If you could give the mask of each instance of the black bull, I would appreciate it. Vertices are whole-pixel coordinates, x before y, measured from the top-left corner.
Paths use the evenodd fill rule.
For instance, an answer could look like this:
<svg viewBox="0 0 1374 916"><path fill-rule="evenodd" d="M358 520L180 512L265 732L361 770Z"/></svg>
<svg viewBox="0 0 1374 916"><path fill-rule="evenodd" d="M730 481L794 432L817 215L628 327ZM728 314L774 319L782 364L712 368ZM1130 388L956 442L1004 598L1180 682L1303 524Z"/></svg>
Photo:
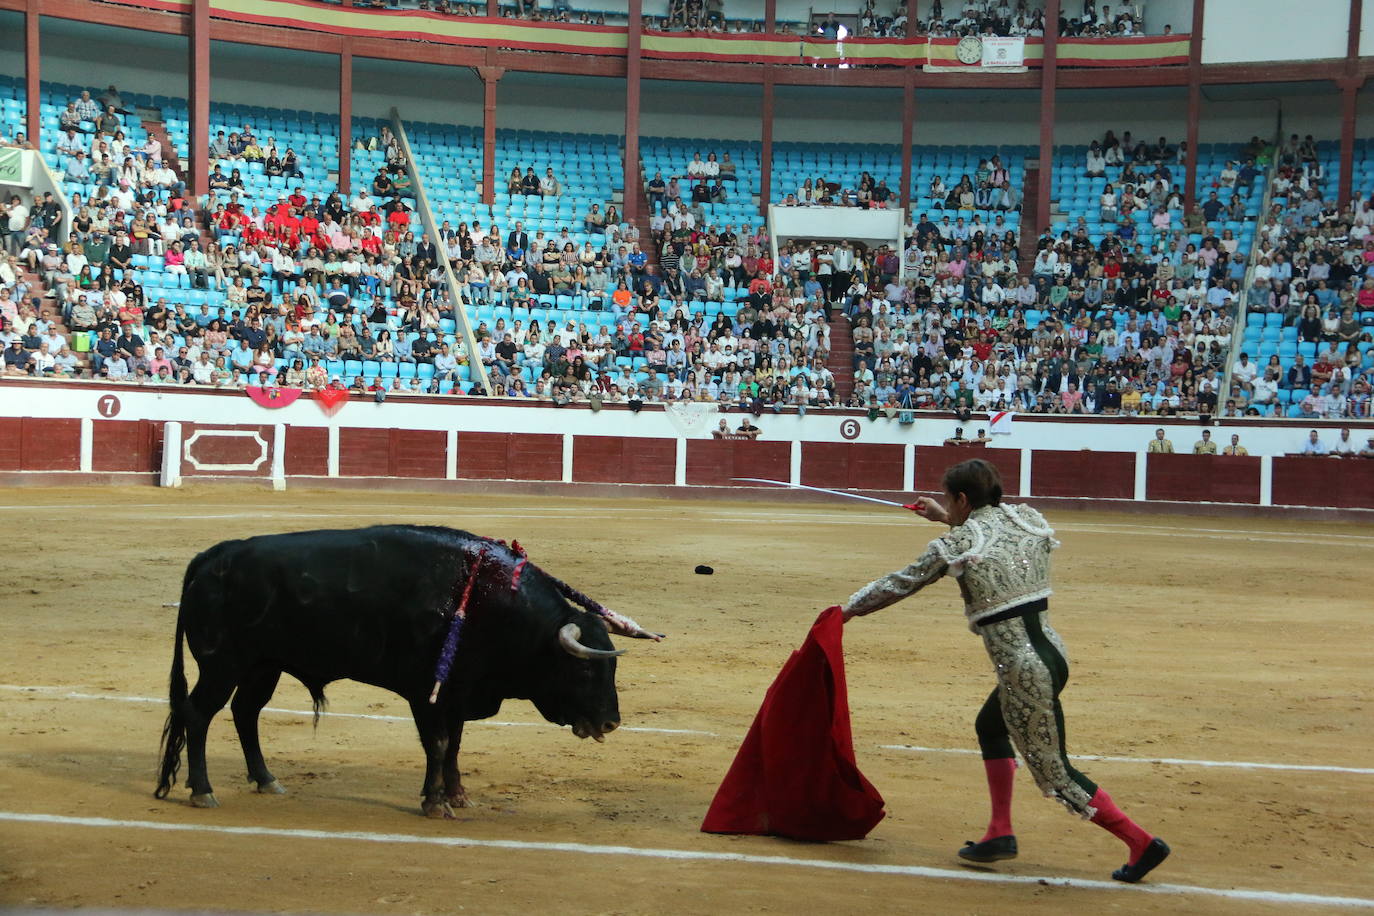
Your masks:
<svg viewBox="0 0 1374 916"><path fill-rule="evenodd" d="M493 716L506 698L529 699L547 720L598 740L619 725L614 654L602 617L573 606L564 595L595 605L530 563L519 570L518 589L511 584L523 557L502 544L461 531L439 527L383 526L364 529L302 532L223 542L192 559L185 574L170 680L170 711L164 731L158 797L166 797L176 778L184 745L193 805L217 806L206 771L206 734L212 718L229 701L251 781L263 792L283 791L262 759L257 721L284 672L301 681L314 697L317 718L328 682L349 678L392 691L409 701L427 761L422 808L430 816L451 816L451 805L466 805L457 759L464 722ZM431 704L436 665L456 606L483 549L450 677ZM200 668L197 683L188 695L183 658L183 638Z"/></svg>

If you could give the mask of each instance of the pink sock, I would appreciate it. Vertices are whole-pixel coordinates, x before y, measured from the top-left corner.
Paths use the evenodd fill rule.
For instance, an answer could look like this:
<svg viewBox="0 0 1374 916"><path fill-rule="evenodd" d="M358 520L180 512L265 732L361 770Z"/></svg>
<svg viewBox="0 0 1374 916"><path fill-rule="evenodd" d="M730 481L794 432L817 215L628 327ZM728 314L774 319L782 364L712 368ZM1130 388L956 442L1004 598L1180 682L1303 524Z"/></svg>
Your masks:
<svg viewBox="0 0 1374 916"><path fill-rule="evenodd" d="M984 763L991 805L991 815L987 831L980 842L1012 834L1011 809L1016 762L1014 758L984 759Z"/></svg>
<svg viewBox="0 0 1374 916"><path fill-rule="evenodd" d="M1099 788L1089 803L1097 810L1091 821L1104 828L1126 844L1130 851L1128 864L1135 865L1154 837L1141 828L1120 810L1105 790Z"/></svg>

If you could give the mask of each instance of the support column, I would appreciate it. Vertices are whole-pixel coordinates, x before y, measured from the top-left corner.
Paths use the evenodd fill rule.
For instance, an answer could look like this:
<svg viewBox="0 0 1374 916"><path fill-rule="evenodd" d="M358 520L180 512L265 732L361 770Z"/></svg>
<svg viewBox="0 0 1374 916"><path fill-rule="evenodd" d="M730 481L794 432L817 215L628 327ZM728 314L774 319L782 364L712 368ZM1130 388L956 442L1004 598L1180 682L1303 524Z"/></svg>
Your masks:
<svg viewBox="0 0 1374 916"><path fill-rule="evenodd" d="M1358 83L1354 78L1340 81L1342 97L1341 112L1340 155L1338 198L1342 207L1351 202L1353 195L1353 169L1354 147L1357 117Z"/></svg>
<svg viewBox="0 0 1374 916"><path fill-rule="evenodd" d="M773 133L775 73L772 64L765 64L763 74L761 108L761 152L760 156L761 176L759 210L766 223L771 196L771 185L773 154ZM777 33L776 12L777 0L764 0L764 30L767 35L771 36Z"/></svg>
<svg viewBox="0 0 1374 916"><path fill-rule="evenodd" d="M495 184L497 87L504 70L493 65L477 68L484 87L483 120L483 159L482 200L484 204L491 205L494 201ZM489 54L489 59L495 55Z"/></svg>
<svg viewBox="0 0 1374 916"><path fill-rule="evenodd" d="M902 116L902 165L900 191L900 204L904 212L909 210L912 197L912 182L911 177L915 103L915 67L908 67L905 74L903 89Z"/></svg>
<svg viewBox="0 0 1374 916"><path fill-rule="evenodd" d="M188 71L190 79L188 95L190 112L189 149L190 168L189 181L191 195L197 197L208 193L209 159L209 143L210 71L211 66L210 53L209 0L192 0L190 16L190 59Z"/></svg>
<svg viewBox="0 0 1374 916"><path fill-rule="evenodd" d="M352 126L353 64L351 39L345 38L341 40L339 90L339 155L337 168L338 176L337 186L340 196L346 201L352 198L351 168Z"/></svg>
<svg viewBox="0 0 1374 916"><path fill-rule="evenodd" d="M771 183L773 159L773 135L775 102L773 65L765 65L762 86L761 113L761 146L760 159L761 175L759 213L766 218L771 197Z"/></svg>
<svg viewBox="0 0 1374 916"><path fill-rule="evenodd" d="M640 218L639 203L643 196L639 146L641 83L641 43L643 28L643 9L642 0L629 0L627 14L625 135L624 142L622 218L625 222L632 222Z"/></svg>
<svg viewBox="0 0 1374 916"><path fill-rule="evenodd" d="M903 213L911 210L911 145L916 119L916 65L907 65L907 72L901 88L901 187L899 191ZM919 11L916 7L916 0L907 0L907 33L909 37L914 32Z"/></svg>
<svg viewBox="0 0 1374 916"><path fill-rule="evenodd" d="M1046 25L1044 39L1040 115L1040 161L1036 223L1030 230L1037 234L1050 224L1050 219L1053 167L1055 113L1056 92L1058 23L1060 11L1060 0L1046 0L1044 15L1044 21ZM1026 232L1026 227L1022 226L1021 232Z"/></svg>
<svg viewBox="0 0 1374 916"><path fill-rule="evenodd" d="M36 150L40 145L41 113L40 109L41 95L40 39L41 19L41 0L28 0L25 15L25 35L24 40L25 56L26 112L25 134L28 141Z"/></svg>
<svg viewBox="0 0 1374 916"><path fill-rule="evenodd" d="M1193 0L1194 4L1189 52L1188 97L1186 136L1188 151L1185 167L1185 212L1191 212L1196 202L1196 186L1198 158L1201 92L1201 57L1204 23L1205 0Z"/></svg>
<svg viewBox="0 0 1374 916"><path fill-rule="evenodd" d="M1358 93L1363 84L1363 79L1358 75L1360 34L1362 26L1362 0L1350 0L1350 7L1346 58L1343 78L1336 81L1342 93L1342 109L1338 195L1342 207L1351 201L1353 194L1353 168L1354 142L1356 129Z"/></svg>

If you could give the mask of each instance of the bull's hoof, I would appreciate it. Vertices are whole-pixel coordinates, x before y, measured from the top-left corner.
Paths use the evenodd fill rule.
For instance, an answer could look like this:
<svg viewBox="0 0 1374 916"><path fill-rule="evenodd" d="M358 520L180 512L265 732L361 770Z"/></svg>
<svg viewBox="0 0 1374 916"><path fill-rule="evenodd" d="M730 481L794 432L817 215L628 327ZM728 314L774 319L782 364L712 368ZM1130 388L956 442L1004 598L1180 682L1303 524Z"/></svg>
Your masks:
<svg viewBox="0 0 1374 916"><path fill-rule="evenodd" d="M438 801L426 801L422 803L422 811L426 817L437 819L454 819L455 815L448 801L440 800Z"/></svg>
<svg viewBox="0 0 1374 916"><path fill-rule="evenodd" d="M282 795L287 794L287 790L275 778L265 783L257 783L255 791L260 794L265 794Z"/></svg>
<svg viewBox="0 0 1374 916"><path fill-rule="evenodd" d="M473 806L467 794L464 790L460 789L458 791L447 796L447 802L454 808L467 808Z"/></svg>
<svg viewBox="0 0 1374 916"><path fill-rule="evenodd" d="M193 807L204 808L219 808L219 803L213 793L197 793L190 796L190 803Z"/></svg>

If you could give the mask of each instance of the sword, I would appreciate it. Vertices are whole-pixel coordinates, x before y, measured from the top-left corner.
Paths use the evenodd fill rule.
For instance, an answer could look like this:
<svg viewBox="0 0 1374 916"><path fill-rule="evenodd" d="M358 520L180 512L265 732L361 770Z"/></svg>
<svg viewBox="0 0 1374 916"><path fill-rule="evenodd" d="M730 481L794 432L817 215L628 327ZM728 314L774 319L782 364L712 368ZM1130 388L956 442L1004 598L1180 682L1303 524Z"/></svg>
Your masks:
<svg viewBox="0 0 1374 916"><path fill-rule="evenodd" d="M812 491L894 507L907 509L918 514L924 514L924 509L920 503L904 504L897 502L839 490L765 479L753 478L732 478L737 481L752 482Z"/></svg>

